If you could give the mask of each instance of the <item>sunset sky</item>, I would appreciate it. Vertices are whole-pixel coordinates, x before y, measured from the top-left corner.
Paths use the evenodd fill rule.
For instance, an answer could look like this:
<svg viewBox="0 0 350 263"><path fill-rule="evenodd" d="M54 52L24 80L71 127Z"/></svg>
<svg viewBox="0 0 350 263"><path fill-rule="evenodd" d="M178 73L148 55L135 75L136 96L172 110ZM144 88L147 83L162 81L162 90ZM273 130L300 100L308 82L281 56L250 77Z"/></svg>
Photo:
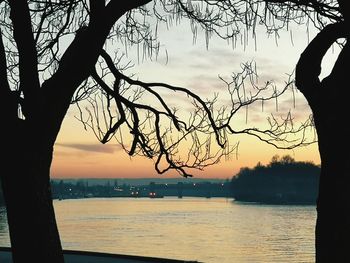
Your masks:
<svg viewBox="0 0 350 263"><path fill-rule="evenodd" d="M228 80L233 72L237 72L240 68L240 63L255 60L261 84L267 80L274 80L280 87L287 79L287 74L292 73L300 54L307 45L308 41L308 35L306 27L300 26L292 29L293 39L290 31L281 32L279 39L267 36L264 29L260 28L257 32L256 47L251 37L247 46L239 44L233 49L231 44L219 39L212 38L207 51L204 36L199 33L196 44L193 44L193 37L187 22L183 21L180 25L171 27L170 29L160 28L159 37L162 46L157 60L153 59L138 63L135 54L132 50L128 52L128 57L135 65L130 72L136 73L139 80L163 82L188 88L205 98L211 98L214 92L224 92L226 86L219 80L218 75ZM158 176L154 169L152 161L142 157L130 157L113 141L105 145L100 144L91 131L85 131L82 125L75 117L78 113L75 106L71 106L63 125L55 147L52 175L54 178L95 177L108 178L139 177L152 177L156 176L169 177L180 176L174 173ZM292 150L279 150L248 136L230 137L232 144L239 141L238 155L232 157L193 175L197 177L216 178L231 178L243 166L254 166L257 162L268 163L273 155L277 154L281 156L287 153L299 161L313 161L316 165L320 163L317 144ZM268 104L262 113L259 106L250 108L248 118L248 125L257 125L266 123L266 116L271 113L277 116L282 116L291 111L297 121L305 120L311 113L307 104L300 92L296 94L296 104L294 109L292 97L292 92L288 92L279 101L279 108L277 113L274 103ZM335 47L335 51L330 51L324 61L324 76L330 71L337 52ZM168 98L168 104L175 105L181 108L182 100L171 94ZM245 122L245 116L237 116L237 126ZM315 33L309 33L310 40Z"/></svg>

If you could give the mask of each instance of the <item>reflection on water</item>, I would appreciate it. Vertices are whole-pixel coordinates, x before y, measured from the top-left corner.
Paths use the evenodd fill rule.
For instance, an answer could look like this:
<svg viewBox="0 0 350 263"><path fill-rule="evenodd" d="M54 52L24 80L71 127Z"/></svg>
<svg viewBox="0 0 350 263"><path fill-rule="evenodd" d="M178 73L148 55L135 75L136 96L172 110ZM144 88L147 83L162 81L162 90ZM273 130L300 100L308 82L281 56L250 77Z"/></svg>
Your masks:
<svg viewBox="0 0 350 263"><path fill-rule="evenodd" d="M314 262L314 228L316 212L314 206L277 206L246 204L234 202L230 199L218 198L207 199L201 198L189 198L179 199L175 198L153 199L111 198L109 199L88 199L55 201L55 208L63 245L67 249L96 251L193 260L198 260L204 262L250 263L277 262ZM9 244L6 224L4 222L4 211L0 210L0 246Z"/></svg>

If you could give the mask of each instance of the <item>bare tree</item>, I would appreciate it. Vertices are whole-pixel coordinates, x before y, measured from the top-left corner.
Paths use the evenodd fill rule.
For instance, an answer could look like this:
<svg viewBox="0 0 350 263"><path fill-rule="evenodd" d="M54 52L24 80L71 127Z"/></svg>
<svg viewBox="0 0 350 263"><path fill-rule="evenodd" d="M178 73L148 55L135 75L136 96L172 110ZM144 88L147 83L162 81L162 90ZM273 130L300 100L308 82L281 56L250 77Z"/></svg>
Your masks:
<svg viewBox="0 0 350 263"><path fill-rule="evenodd" d="M51 197L49 178L53 147L62 122L75 91L92 73L105 42L117 20L124 20L134 8L139 8L132 12L142 15L143 9L139 7L149 2L140 0L130 1L121 4L116 1L79 1L72 0L62 1L33 1L0 1L1 29L0 54L1 84L1 108L5 117L2 124L1 137L5 140L2 157L3 171L1 175L3 190L6 203L13 257L14 262L64 262L62 250L55 220ZM126 35L126 26L123 25L113 31ZM69 42L67 48L61 47Z"/></svg>
<svg viewBox="0 0 350 263"><path fill-rule="evenodd" d="M225 39L232 39L233 45L238 38L242 38L246 43L248 32L255 36L255 31L258 25L264 25L268 34L273 34L277 37L280 30L287 29L294 23L308 27L312 26L321 31L310 43L302 54L296 67L296 84L307 100L312 110L317 132L319 149L322 167L317 205L316 244L316 262L349 262L349 254L347 250L348 238L350 234L349 199L347 192L350 185L348 155L346 149L350 148L348 140L342 136L342 142L335 140L339 136L349 134L348 125L341 125L348 116L347 102L349 94L347 74L350 62L348 37L350 29L344 25L349 23L350 9L345 0L309 0L305 1L293 0L246 0L236 1L232 0L214 1L203 1L168 1L162 5L171 14L189 18L193 23L193 31L195 36L199 27L206 31L207 43L213 34L218 35ZM330 46L336 43L341 46L341 51L329 76L320 81L321 62Z"/></svg>
<svg viewBox="0 0 350 263"><path fill-rule="evenodd" d="M192 168L202 168L217 163L220 157L232 151L237 145L228 145L228 134L249 134L276 146L289 148L310 143L303 134L306 128L313 124L312 119L296 128L290 116L280 123L274 118L270 118L270 128L263 130L256 128L237 130L232 126L232 116L252 103L276 99L292 84L288 80L286 86L278 91L271 82L260 86L256 85L254 68L249 64L243 64L242 72L234 75L230 81L222 79L226 85L231 98L231 106L215 108L215 98L211 101L205 101L188 89L158 82L145 82L124 74L118 59L107 52L107 44L114 40L125 45L131 44L142 45L147 56L157 52L158 46L150 25L145 19L152 14L158 21L168 23L178 14L191 19L206 30L208 38L214 28L220 35L221 22L230 27L236 14L229 15L230 19L225 21L223 15L213 16L224 1L216 1L216 7L211 11L212 2L202 1L209 11L203 12L180 1L155 1L147 10L144 6L150 0L115 1L89 1L85 0L41 1L9 0L0 2L0 22L1 28L0 51L0 107L4 117L0 135L4 140L1 180L6 203L13 257L15 262L63 262L62 250L52 204L50 186L50 169L54 144L64 118L71 103L82 105L87 101L90 105L86 113L81 111L80 119L86 127L90 127L103 144L114 138L120 139L129 155L139 154L154 159L156 169L160 174L172 169L187 177ZM188 97L193 106L193 113L185 120L181 119L176 109L170 108L159 91L164 89ZM129 130L131 145L126 144L115 132ZM185 157L178 149L183 140L192 141ZM157 107L141 100L144 95L151 96L157 103ZM249 95L245 95L244 81L251 84ZM287 137L301 132L298 140ZM232 10L223 5L225 13L230 14ZM212 141L216 141L217 149L213 148ZM168 2L174 9L169 10Z"/></svg>
<svg viewBox="0 0 350 263"><path fill-rule="evenodd" d="M346 75L349 68L350 56L348 42L343 48L329 76L320 81L318 77L321 70L321 61L327 50L337 39L347 37L349 33L344 23L331 24L325 27L311 42L302 54L297 65L296 72L296 84L306 97L313 112L319 140L319 150L321 158L321 173L317 206L318 215L316 229L316 240L317 262L343 262L349 259L347 248L350 218L347 212L349 205L347 191L349 184L350 186L349 173L348 154L341 149L348 146L348 139L341 143L337 143L334 136L339 133L346 134L349 130L349 126L342 126L339 130L335 127L342 120L348 116L348 110L346 100L350 94L347 88L348 82Z"/></svg>

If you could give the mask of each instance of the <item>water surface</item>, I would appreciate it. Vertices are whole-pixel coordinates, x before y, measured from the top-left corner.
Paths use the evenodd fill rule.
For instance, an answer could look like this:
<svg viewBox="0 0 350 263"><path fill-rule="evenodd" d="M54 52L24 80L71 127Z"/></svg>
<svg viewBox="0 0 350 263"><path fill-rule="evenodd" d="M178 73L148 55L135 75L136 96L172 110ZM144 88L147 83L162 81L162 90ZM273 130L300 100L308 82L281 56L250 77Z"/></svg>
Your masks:
<svg viewBox="0 0 350 263"><path fill-rule="evenodd" d="M64 249L83 250L149 256L193 260L197 260L203 262L226 263L265 263L291 263L314 262L314 227L316 214L314 206L288 206L247 204L235 202L231 199L219 198L185 198L181 199L173 198L152 199L144 198L116 198L96 199L86 199L64 200L54 202L58 224ZM8 231L6 224L5 211L0 209L0 246L9 246Z"/></svg>

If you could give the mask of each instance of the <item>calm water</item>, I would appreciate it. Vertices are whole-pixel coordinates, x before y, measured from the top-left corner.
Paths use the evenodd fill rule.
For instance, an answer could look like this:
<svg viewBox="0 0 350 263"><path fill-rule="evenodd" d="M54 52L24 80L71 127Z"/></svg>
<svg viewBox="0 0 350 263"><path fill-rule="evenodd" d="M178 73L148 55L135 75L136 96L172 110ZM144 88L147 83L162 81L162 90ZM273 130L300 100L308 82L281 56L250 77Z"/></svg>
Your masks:
<svg viewBox="0 0 350 263"><path fill-rule="evenodd" d="M181 259L198 260L202 262L227 263L299 262L314 262L314 226L316 214L314 206L277 206L246 204L235 202L230 199L218 198L207 199L201 198L187 198L179 199L175 198L153 199L112 198L108 199L87 199L55 201L55 208L64 249L85 250ZM5 211L0 209L0 246L8 246L9 242Z"/></svg>

